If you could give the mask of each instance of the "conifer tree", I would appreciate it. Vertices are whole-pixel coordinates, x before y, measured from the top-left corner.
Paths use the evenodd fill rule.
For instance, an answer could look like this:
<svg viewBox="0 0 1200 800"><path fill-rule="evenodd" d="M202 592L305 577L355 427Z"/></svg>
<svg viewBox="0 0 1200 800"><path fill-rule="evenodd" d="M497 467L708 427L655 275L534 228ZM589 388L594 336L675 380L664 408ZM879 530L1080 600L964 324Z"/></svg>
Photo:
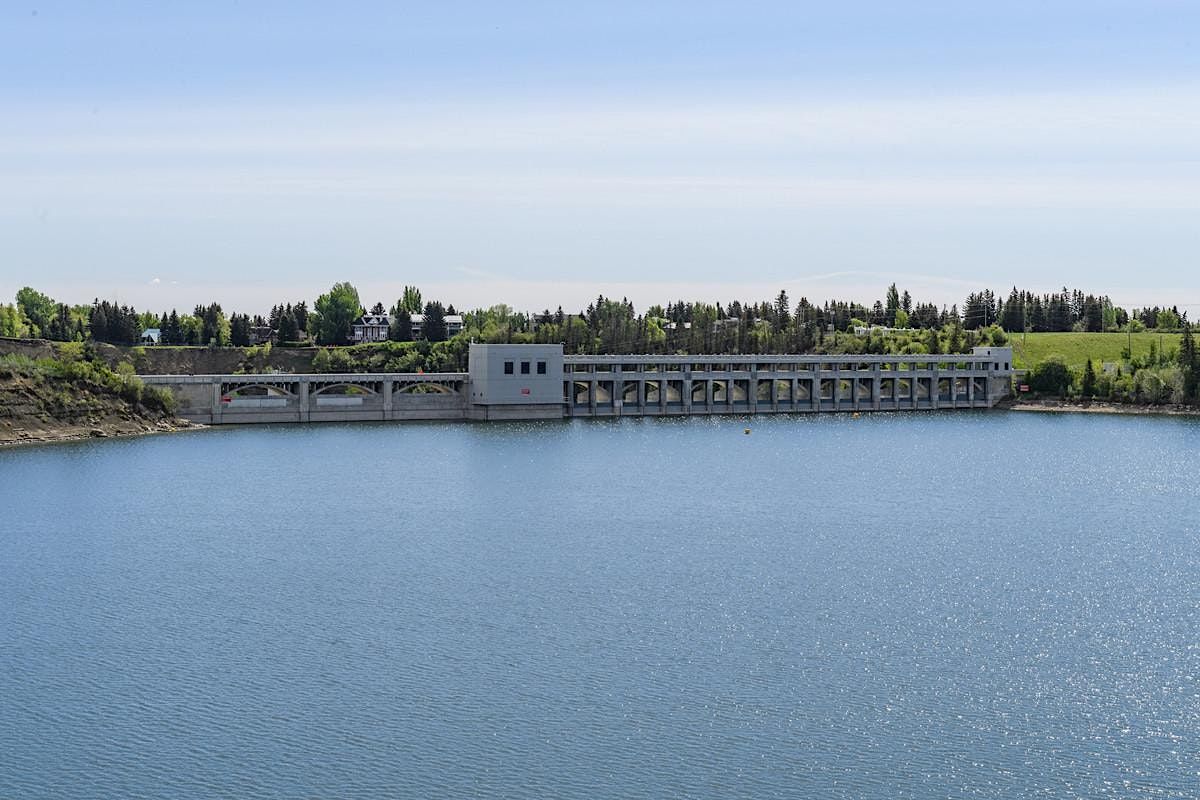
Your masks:
<svg viewBox="0 0 1200 800"><path fill-rule="evenodd" d="M1179 365L1183 375L1184 391L1184 398L1189 401L1198 399L1198 392L1200 392L1200 365L1198 361L1195 343L1190 323L1184 322L1178 357Z"/></svg>
<svg viewBox="0 0 1200 800"><path fill-rule="evenodd" d="M399 342L412 341L412 315L400 300L392 310L392 318L389 325L388 337L390 341Z"/></svg>
<svg viewBox="0 0 1200 800"><path fill-rule="evenodd" d="M1096 374L1094 370L1092 361L1090 357L1086 360L1083 372L1081 384L1081 395L1086 398L1090 398L1095 395L1096 387Z"/></svg>

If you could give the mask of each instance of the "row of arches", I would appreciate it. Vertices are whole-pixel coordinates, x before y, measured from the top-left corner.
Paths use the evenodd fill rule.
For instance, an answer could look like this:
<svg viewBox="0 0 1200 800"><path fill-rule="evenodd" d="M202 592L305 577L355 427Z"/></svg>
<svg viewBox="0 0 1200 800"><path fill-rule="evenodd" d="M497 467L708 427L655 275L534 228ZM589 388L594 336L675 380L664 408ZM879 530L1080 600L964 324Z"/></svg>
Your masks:
<svg viewBox="0 0 1200 800"><path fill-rule="evenodd" d="M929 402L935 393L939 401L952 402L986 397L986 378L940 378L935 385L932 377L880 378L877 384L874 378L821 378L786 380L761 379L665 380L614 381L569 381L564 384L564 401L571 405L612 407L618 386L622 406L692 406L749 404L753 392L755 404L808 404L838 400L870 404L876 401L898 403L906 401ZM690 403L685 403L685 395L689 393Z"/></svg>
<svg viewBox="0 0 1200 800"><path fill-rule="evenodd" d="M395 395L458 395L463 394L463 381L450 381L444 382L426 381L317 382L309 381L309 397L324 396L329 397L380 396L390 391ZM266 381L253 383L221 384L222 397L233 399L263 399L267 398L298 399L301 393L301 383L294 381Z"/></svg>

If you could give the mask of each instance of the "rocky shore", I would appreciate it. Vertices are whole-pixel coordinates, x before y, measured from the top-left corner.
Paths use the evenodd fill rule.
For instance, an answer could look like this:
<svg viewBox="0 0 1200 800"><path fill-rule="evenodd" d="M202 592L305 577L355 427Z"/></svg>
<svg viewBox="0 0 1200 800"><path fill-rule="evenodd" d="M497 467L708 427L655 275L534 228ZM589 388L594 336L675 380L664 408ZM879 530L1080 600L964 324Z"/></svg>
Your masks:
<svg viewBox="0 0 1200 800"><path fill-rule="evenodd" d="M164 404L163 398L144 389L136 378L115 376L104 368L75 362L73 374L64 364L37 364L33 362L16 362L10 359L0 365L0 446L141 435L190 429L198 426L175 417L169 404Z"/></svg>
<svg viewBox="0 0 1200 800"><path fill-rule="evenodd" d="M999 407L1014 411L1033 412L1091 413L1138 415L1159 415L1196 416L1200 415L1200 408L1193 406L1169 405L1127 404L1101 401L1015 399L1002 403Z"/></svg>
<svg viewBox="0 0 1200 800"><path fill-rule="evenodd" d="M46 421L35 419L0 419L0 448L25 445L107 438L119 438L199 429L204 426L177 419L150 421L133 418L83 420L75 422L55 420Z"/></svg>

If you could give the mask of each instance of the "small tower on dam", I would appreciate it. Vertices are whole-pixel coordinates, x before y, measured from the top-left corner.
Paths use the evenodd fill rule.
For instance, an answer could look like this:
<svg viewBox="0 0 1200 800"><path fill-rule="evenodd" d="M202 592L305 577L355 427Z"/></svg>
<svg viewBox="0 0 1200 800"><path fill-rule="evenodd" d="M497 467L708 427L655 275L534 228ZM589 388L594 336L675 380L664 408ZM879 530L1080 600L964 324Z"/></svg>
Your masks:
<svg viewBox="0 0 1200 800"><path fill-rule="evenodd" d="M972 355L976 357L988 357L991 361L989 371L988 387L989 405L1009 396L1012 392L1012 381L1014 372L1013 361L1013 349L1009 347L986 347L972 347Z"/></svg>
<svg viewBox="0 0 1200 800"><path fill-rule="evenodd" d="M469 348L469 380L468 417L475 420L563 419L563 348L561 344L473 344Z"/></svg>

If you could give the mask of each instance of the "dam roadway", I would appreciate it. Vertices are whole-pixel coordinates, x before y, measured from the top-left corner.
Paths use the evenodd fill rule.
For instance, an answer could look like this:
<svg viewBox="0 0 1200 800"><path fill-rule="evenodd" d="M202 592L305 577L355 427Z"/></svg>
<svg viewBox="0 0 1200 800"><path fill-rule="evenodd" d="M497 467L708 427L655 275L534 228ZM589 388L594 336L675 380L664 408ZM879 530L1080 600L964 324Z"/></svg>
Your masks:
<svg viewBox="0 0 1200 800"><path fill-rule="evenodd" d="M170 388L179 403L178 415L205 424L288 422L426 420L512 420L590 417L988 409L1011 392L1012 350L1004 347L978 347L969 355L563 355L561 345L472 345L466 373L247 374L243 375L141 375L145 384Z"/></svg>

